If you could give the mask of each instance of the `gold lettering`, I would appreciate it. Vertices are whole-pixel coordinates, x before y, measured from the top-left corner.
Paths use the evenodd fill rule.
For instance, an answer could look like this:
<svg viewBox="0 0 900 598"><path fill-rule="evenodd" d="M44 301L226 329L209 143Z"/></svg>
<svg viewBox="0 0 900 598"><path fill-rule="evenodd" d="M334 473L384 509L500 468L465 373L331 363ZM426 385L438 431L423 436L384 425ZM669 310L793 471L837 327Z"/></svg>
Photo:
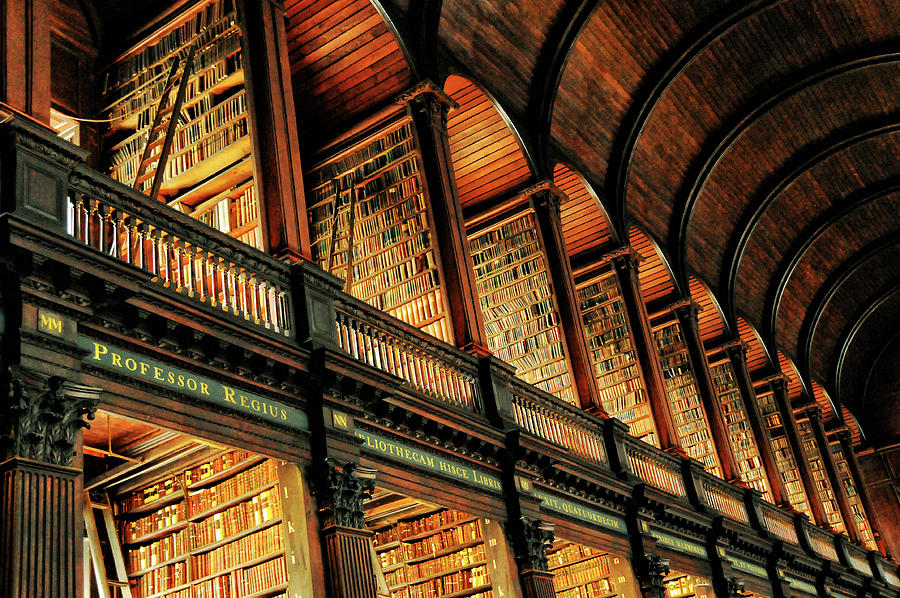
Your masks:
<svg viewBox="0 0 900 598"><path fill-rule="evenodd" d="M245 408L249 408L250 406L247 401L247 397L243 395L239 395L240 401L240 405Z"/></svg>
<svg viewBox="0 0 900 598"><path fill-rule="evenodd" d="M207 383L203 382L200 382L200 392L205 395L209 396L209 392Z"/></svg>
<svg viewBox="0 0 900 598"><path fill-rule="evenodd" d="M125 361L125 367L131 371L136 371L138 366L137 362L132 358L126 358Z"/></svg>
<svg viewBox="0 0 900 598"><path fill-rule="evenodd" d="M185 379L184 375L180 374L177 377L178 382L177 383L179 387L184 387L185 385Z"/></svg>
<svg viewBox="0 0 900 598"><path fill-rule="evenodd" d="M146 374L150 366L145 362L142 361L140 364L140 372L143 376L144 375Z"/></svg>
<svg viewBox="0 0 900 598"><path fill-rule="evenodd" d="M225 395L224 400L237 405L237 401L235 399L235 390L227 386L222 385Z"/></svg>
<svg viewBox="0 0 900 598"><path fill-rule="evenodd" d="M101 355L104 355L108 353L108 348L96 342L93 342L94 348L94 352L93 359L99 361Z"/></svg>
<svg viewBox="0 0 900 598"><path fill-rule="evenodd" d="M123 367L121 357L122 356L117 353L112 353L111 356L111 363L115 366L121 368Z"/></svg>
<svg viewBox="0 0 900 598"><path fill-rule="evenodd" d="M197 389L197 381L193 378L188 378L187 383L189 390L196 391Z"/></svg>
<svg viewBox="0 0 900 598"><path fill-rule="evenodd" d="M40 316L39 328L48 332L56 334L63 334L63 321L52 316L41 313Z"/></svg>
<svg viewBox="0 0 900 598"><path fill-rule="evenodd" d="M333 422L336 427L343 429L347 429L349 424L347 415L341 413L333 412Z"/></svg>
<svg viewBox="0 0 900 598"><path fill-rule="evenodd" d="M281 419L283 420L287 420L287 414L285 409L281 409Z"/></svg>
<svg viewBox="0 0 900 598"><path fill-rule="evenodd" d="M251 407L253 410L259 412L260 410L260 403L258 400L254 399L250 401Z"/></svg>
<svg viewBox="0 0 900 598"><path fill-rule="evenodd" d="M163 371L162 368L154 366L154 378L155 380L164 381L163 377L162 376Z"/></svg>
<svg viewBox="0 0 900 598"><path fill-rule="evenodd" d="M174 372L169 371L167 376L167 380L169 384L174 385L175 383L175 376Z"/></svg>

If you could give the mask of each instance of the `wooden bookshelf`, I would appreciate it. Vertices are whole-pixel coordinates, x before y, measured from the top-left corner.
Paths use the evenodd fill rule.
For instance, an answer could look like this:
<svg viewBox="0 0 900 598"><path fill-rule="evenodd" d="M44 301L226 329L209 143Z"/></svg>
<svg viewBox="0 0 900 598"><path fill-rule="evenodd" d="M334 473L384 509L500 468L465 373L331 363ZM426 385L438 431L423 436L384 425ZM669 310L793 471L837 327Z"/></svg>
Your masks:
<svg viewBox="0 0 900 598"><path fill-rule="evenodd" d="M709 595L712 595L711 585L710 580L702 577L675 572L673 572L664 579L665 598L691 598L696 596L695 586L702 585L710 586Z"/></svg>
<svg viewBox="0 0 900 598"><path fill-rule="evenodd" d="M860 541L868 550L877 550L870 522L855 484L853 476L843 449L840 443L830 444L835 466L849 504L854 519L853 524L857 528Z"/></svg>
<svg viewBox="0 0 900 598"><path fill-rule="evenodd" d="M702 462L706 470L714 475L721 476L721 468L708 421L690 364L688 352L680 325L675 321L654 330L654 336L664 378L669 408L671 412L677 438L681 447L689 456Z"/></svg>
<svg viewBox="0 0 900 598"><path fill-rule="evenodd" d="M765 500L773 502L762 459L747 416L746 406L737 383L732 365L726 360L710 366L710 373L726 427L728 438L741 481L761 492Z"/></svg>
<svg viewBox="0 0 900 598"><path fill-rule="evenodd" d="M357 145L314 167L307 176L308 212L313 260L326 270L345 281L347 291L355 297L446 342L452 342L437 248L432 235L432 217L420 175L420 159L410 118L403 118Z"/></svg>
<svg viewBox="0 0 900 598"><path fill-rule="evenodd" d="M792 508L811 517L811 512L805 488L800 476L796 461L785 433L784 427L774 394L770 391L757 393L757 400L761 415L769 433L773 457L785 491L785 497Z"/></svg>
<svg viewBox="0 0 900 598"><path fill-rule="evenodd" d="M103 115L111 121L105 140L110 177L146 193L151 192L156 171L163 170L159 198L214 228L259 249L263 248L256 188L253 178L248 101L242 62L241 37L233 0L213 0L200 3L114 61L104 72ZM157 112L167 113L166 104L171 107L178 88L165 86L170 70L176 60L190 64L184 68L184 97L171 138L171 147L164 164L160 164L163 142L152 129ZM138 172L146 148L152 164L146 171Z"/></svg>
<svg viewBox="0 0 900 598"><path fill-rule="evenodd" d="M805 455L809 464L810 472L816 486L815 490L818 494L823 506L826 521L836 532L845 533L846 527L840 512L838 503L824 466L821 450L816 441L812 426L808 420L798 420L798 430Z"/></svg>
<svg viewBox="0 0 900 598"><path fill-rule="evenodd" d="M609 271L579 285L577 291L582 321L603 407L607 414L628 424L631 435L658 447L659 443L657 432L642 375L632 340L633 336L628 323L619 282L615 272Z"/></svg>
<svg viewBox="0 0 900 598"><path fill-rule="evenodd" d="M375 529L373 540L376 555L386 584L393 598L453 598L465 596L492 598L493 594L480 518L450 509L442 509L427 515L409 518Z"/></svg>
<svg viewBox="0 0 900 598"><path fill-rule="evenodd" d="M548 551L548 567L554 575L553 582L556 598L611 598L617 595L613 576L610 571L609 555L605 552L577 544L558 540Z"/></svg>
<svg viewBox="0 0 900 598"><path fill-rule="evenodd" d="M283 594L287 583L284 533L282 527L280 496L275 463L239 450L225 452L214 459L117 498L115 505L118 532L125 551L125 558L133 593L138 598L184 598L268 596Z"/></svg>
<svg viewBox="0 0 900 598"><path fill-rule="evenodd" d="M497 357L514 366L518 377L571 404L577 405L577 398L565 351L563 334L558 312L554 303L546 261L537 231L534 212L530 210L469 233L469 238L488 347Z"/></svg>

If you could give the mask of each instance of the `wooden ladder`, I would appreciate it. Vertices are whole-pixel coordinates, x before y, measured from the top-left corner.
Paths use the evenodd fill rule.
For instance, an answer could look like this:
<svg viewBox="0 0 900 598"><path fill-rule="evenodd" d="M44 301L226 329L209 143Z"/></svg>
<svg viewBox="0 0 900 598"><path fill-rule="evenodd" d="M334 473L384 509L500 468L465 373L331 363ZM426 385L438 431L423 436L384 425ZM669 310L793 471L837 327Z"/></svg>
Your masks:
<svg viewBox="0 0 900 598"><path fill-rule="evenodd" d="M107 496L105 502L93 502L89 491L84 492L84 515L85 527L89 549L85 563L85 579L89 578L88 568L92 567L98 592L100 598L132 598L122 548L117 535L111 505ZM102 540L106 541L113 560L115 571L115 578L109 578L105 561ZM103 523L102 528L98 528L95 512L100 512ZM101 540L101 531L106 536Z"/></svg>
<svg viewBox="0 0 900 598"><path fill-rule="evenodd" d="M132 187L141 192L145 184L152 176L153 182L148 195L153 198L158 198L159 192L165 173L167 163L190 77L196 46L192 46L186 56L173 58L167 79L153 120ZM172 93L177 85L177 91L173 102Z"/></svg>

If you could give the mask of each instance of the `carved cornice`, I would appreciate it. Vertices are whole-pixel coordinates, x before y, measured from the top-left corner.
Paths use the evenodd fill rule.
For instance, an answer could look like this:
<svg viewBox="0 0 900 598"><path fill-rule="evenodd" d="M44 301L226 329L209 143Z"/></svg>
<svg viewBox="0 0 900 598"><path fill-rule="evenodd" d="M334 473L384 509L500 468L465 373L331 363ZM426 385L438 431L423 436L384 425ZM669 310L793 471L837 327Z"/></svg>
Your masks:
<svg viewBox="0 0 900 598"><path fill-rule="evenodd" d="M318 498L321 515L321 524L323 528L334 526L364 529L364 513L363 501L371 496L375 489L374 470L359 467L354 462L349 462L338 468L333 461L327 460L322 467L315 467L321 472L313 491Z"/></svg>
<svg viewBox="0 0 900 598"><path fill-rule="evenodd" d="M552 524L546 523L539 519L531 519L527 517L522 517L519 522L519 534L516 558L519 562L520 570L548 571L547 549L554 542L554 529Z"/></svg>
<svg viewBox="0 0 900 598"><path fill-rule="evenodd" d="M0 458L19 457L62 466L71 466L75 452L76 435L79 429L90 427L83 417L93 418L98 405L97 397L68 395L64 387L64 379L54 376L42 383L37 376L26 375L20 367L14 365L2 373L2 387L7 396L0 421L4 422L0 439Z"/></svg>
<svg viewBox="0 0 900 598"><path fill-rule="evenodd" d="M430 80L425 79L397 96L393 102L398 105L406 105L416 101L422 101L424 96L434 99L442 108L445 112L449 110L459 108L459 104L443 91L437 84Z"/></svg>
<svg viewBox="0 0 900 598"><path fill-rule="evenodd" d="M644 556L638 565L638 576L642 592L644 596L655 596L659 598L663 598L665 594L664 578L670 572L668 559L664 559L656 555L649 554Z"/></svg>
<svg viewBox="0 0 900 598"><path fill-rule="evenodd" d="M26 117L18 116L11 116L2 122L4 137L10 142L43 157L65 169L70 169L83 162L89 153L84 149L64 141L53 130L32 121Z"/></svg>

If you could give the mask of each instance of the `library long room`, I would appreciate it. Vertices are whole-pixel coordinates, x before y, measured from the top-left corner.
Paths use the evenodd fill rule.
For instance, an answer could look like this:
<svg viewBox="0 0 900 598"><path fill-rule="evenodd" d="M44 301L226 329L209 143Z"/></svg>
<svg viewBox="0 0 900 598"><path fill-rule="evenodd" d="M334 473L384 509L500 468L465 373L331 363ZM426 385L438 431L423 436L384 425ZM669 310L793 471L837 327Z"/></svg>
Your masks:
<svg viewBox="0 0 900 598"><path fill-rule="evenodd" d="M605 0L0 0L0 598L900 598L900 334L900 95L897 0Z"/></svg>
<svg viewBox="0 0 900 598"><path fill-rule="evenodd" d="M285 509L295 509L301 499L296 466L101 411L84 438L85 597L180 598L284 598L288 596L293 535L287 532Z"/></svg>

